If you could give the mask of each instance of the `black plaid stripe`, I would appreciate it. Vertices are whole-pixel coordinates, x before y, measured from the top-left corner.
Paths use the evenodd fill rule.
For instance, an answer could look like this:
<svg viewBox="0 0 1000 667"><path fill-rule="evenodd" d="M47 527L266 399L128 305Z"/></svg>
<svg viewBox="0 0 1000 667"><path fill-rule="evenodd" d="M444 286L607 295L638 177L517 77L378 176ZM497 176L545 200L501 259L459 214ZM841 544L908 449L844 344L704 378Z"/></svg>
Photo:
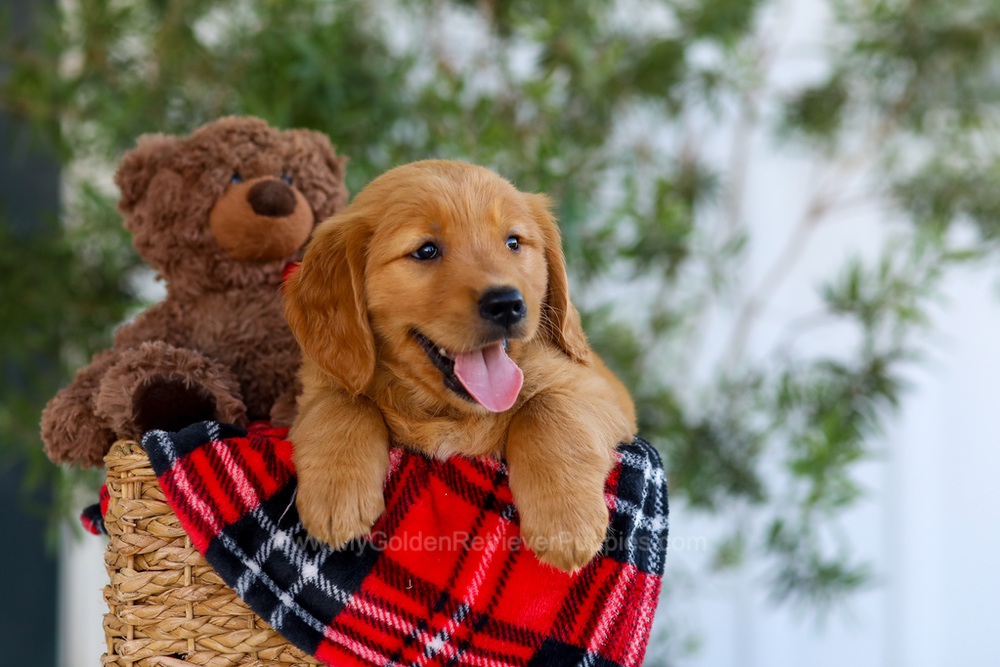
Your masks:
<svg viewBox="0 0 1000 667"><path fill-rule="evenodd" d="M467 461L482 474L485 479L492 480L492 487L484 488L473 482L453 468L449 467L432 466L430 469L436 477L469 504L474 507L484 508L488 506L493 511L502 516L508 516L505 512L509 504L500 502L493 488L500 484L505 483L508 473L506 466L499 466L494 469L485 467L479 460Z"/></svg>
<svg viewBox="0 0 1000 667"><path fill-rule="evenodd" d="M85 508L81 513L81 520L88 522L98 534L107 535L107 530L105 524L103 515L101 512L101 503L95 503Z"/></svg>
<svg viewBox="0 0 1000 667"><path fill-rule="evenodd" d="M554 638L562 640L568 639L574 628L580 609L584 602L589 596L597 577L602 572L594 567L588 567L581 571L569 592L553 624L551 633Z"/></svg>
<svg viewBox="0 0 1000 667"><path fill-rule="evenodd" d="M244 437L248 434L244 429L228 424L210 421L190 425L174 434L159 430L148 431L143 437L141 444L146 451L156 475L160 476L168 470L174 461L215 440Z"/></svg>
<svg viewBox="0 0 1000 667"><path fill-rule="evenodd" d="M427 459L421 456L409 456L396 471L392 472L386 486L386 512L380 520L380 531L387 535L395 534L407 515L424 491L430 463Z"/></svg>
<svg viewBox="0 0 1000 667"><path fill-rule="evenodd" d="M619 571L607 577L598 590L596 597L592 590L586 591L586 597L591 598L595 597L601 600L607 600L614 589L618 584L619 580L615 575L621 576L625 576L625 571ZM586 621L582 626L582 636L587 637L591 636L598 625L604 612L604 610L598 605L594 605L591 609L588 617Z"/></svg>
<svg viewBox="0 0 1000 667"><path fill-rule="evenodd" d="M466 612L463 602L449 594L462 567L456 564L444 590L436 584L423 580L387 558L380 569L386 575L386 583L421 601L428 609L451 616L461 616L465 623L462 634L468 631L486 634L497 640L520 644L526 648L538 645L545 638L536 631L500 621L489 614L503 594L500 587L494 591L486 610ZM624 504L617 507L613 517L618 516L622 534L638 529L653 532L666 530L663 478L654 472L660 469L659 456L648 443L638 440L622 447L623 463L619 480L620 491L626 491ZM438 474L434 466L418 465L407 476L405 485L414 487L403 496L414 502L419 491L427 486L426 474L434 474L452 490L473 506L490 508L509 519L514 507L499 503L497 497L449 469L446 474ZM598 667L619 667L615 663L564 642L549 639L544 643L536 665L594 665ZM589 567L581 575L560 615L564 620L556 622L552 630L568 626L575 619L584 600L593 596L592 586L598 570ZM475 634L468 634L455 648L456 654L446 664L459 664L462 655L517 664L514 655L489 651L470 645ZM655 562L627 550L637 542L619 539L618 560L638 566ZM407 620L418 626L419 632L411 633L407 646L418 649L429 632L427 617L415 618L405 614ZM603 581L596 595L603 600L618 583L623 573ZM600 609L594 609L584 624L586 634L592 632L600 619ZM479 468L501 477L493 479L495 484L505 476L506 468L495 469ZM475 535L488 512L479 513L475 528L469 533ZM504 570L509 570L514 560L508 555ZM653 475L645 475L648 465L655 466ZM402 661L402 653L394 653L389 658ZM385 605L383 600L372 600L372 604ZM444 641L449 635L439 635L435 637ZM413 457L413 461L423 461L422 457ZM643 511L637 517L636 508ZM451 636L459 636L457 629Z"/></svg>
<svg viewBox="0 0 1000 667"><path fill-rule="evenodd" d="M611 516L607 539L602 553L620 562L629 564L648 574L662 575L664 570L668 531L669 510L666 481L660 457L656 450L646 441L637 438L632 442L619 447L621 465L616 493L616 504Z"/></svg>
<svg viewBox="0 0 1000 667"><path fill-rule="evenodd" d="M446 613L452 614L464 603L434 583L418 577L403 566L388 558L381 560L376 570L386 584L400 591L404 591L420 605L427 609L435 608ZM545 637L537 631L499 620L487 613L470 609L465 625L476 628L476 631L507 643L520 645L527 651L543 642ZM489 660L517 665L518 659L513 653L502 653L491 651L478 647L465 648L465 653ZM400 617L416 625L425 618L402 613ZM385 601L375 598L369 598L372 603L381 606L386 606ZM401 660L402 656L397 653L392 656L397 660ZM411 647L418 647L411 643ZM469 641L463 643L468 645Z"/></svg>
<svg viewBox="0 0 1000 667"><path fill-rule="evenodd" d="M390 478L387 490L390 511L379 525L379 530L388 535L396 534L396 529L404 522L406 513L428 487L428 477L439 469L422 456L409 456L404 463ZM453 616L459 613L464 603L435 583L427 581L398 565L391 559L383 559L373 573L390 586L418 601L424 608ZM415 632L405 633L398 629L380 626L378 630L408 641L406 646L419 651L429 632L427 616L408 614L384 600L365 592L359 592L365 602L396 616L405 624L416 628ZM508 522L512 517L512 506L487 499L488 493L478 491L474 484L463 483L453 475L441 476L437 477L448 483L449 487L467 498L470 505L482 508L479 515L481 521L493 511ZM508 626L499 631L510 639L517 637L526 648L538 644L542 637L514 626ZM477 466L482 474L494 477L490 483L496 485L505 475L505 469L500 466ZM486 652L476 649L483 657L494 660L517 663L513 655ZM473 613L469 620L482 628L490 619L481 613ZM449 581L454 582L463 567L459 562ZM387 657L393 660L402 660L401 654L397 651ZM503 568L508 571L514 559L509 557ZM498 588L494 594L498 601L503 589ZM477 534L478 526L469 530L470 535ZM376 620L369 617L368 622Z"/></svg>
<svg viewBox="0 0 1000 667"><path fill-rule="evenodd" d="M306 536L294 505L294 479L271 498L222 532L210 545L205 557L257 612L294 643L313 654L346 606L351 605L351 614L383 633L389 628L378 620L392 614L410 629L396 634L408 637L408 646L435 664L457 665L476 658L517 664L515 657L476 644L485 637L527 649L542 646L531 665L577 665L615 667L619 665L571 644L570 629L573 637L588 636L600 621L600 609L593 609L586 620L578 618L579 608L588 600L605 600L616 584L636 572L611 574L594 592L596 568L583 571L558 615L555 628L528 628L498 620L492 615L503 596L514 562L514 554L501 547L489 568L500 567L499 583L491 582L490 589L476 592L487 603L478 611L471 607L467 590L454 590L460 578L468 574L470 551L460 553L443 585L422 580L364 542L337 553ZM667 524L666 486L659 457L649 444L639 439L622 447L616 494L605 551L611 558L657 576L662 573ZM488 517L516 521L512 504L500 501L491 488L505 483L506 467L479 461L472 462L476 474L468 477L454 468L437 466L420 456L409 455L390 478L388 490L396 498L384 520L387 535L404 524L408 509L421 498L431 474L477 511L469 535L479 535ZM247 436L244 430L208 422L190 427L157 451L164 470L180 456L216 439ZM375 571L386 584L422 603L429 613L416 618L375 595L358 596L363 580ZM363 646L367 643L364 630L352 631L337 624L336 631ZM267 452L272 437L252 434L251 445ZM206 494L205 480L189 480L197 496ZM278 476L277 459L264 456L269 471ZM232 455L238 463L246 462L236 446ZM385 664L392 664L392 658L384 655ZM159 436L158 443L171 439Z"/></svg>
<svg viewBox="0 0 1000 667"><path fill-rule="evenodd" d="M582 648L570 645L550 638L542 646L526 667L622 667L617 663L589 652Z"/></svg>
<svg viewBox="0 0 1000 667"><path fill-rule="evenodd" d="M242 472L243 476L251 488L255 497L264 499L265 495L265 488L257 473L249 464L245 456L243 443L239 443L238 445L230 448L229 452L234 462ZM264 445L259 448L266 452L267 445Z"/></svg>
<svg viewBox="0 0 1000 667"><path fill-rule="evenodd" d="M472 642L476 635L482 632L487 623L500 601L507 584L515 562L514 558L508 556L504 562L496 585L483 611L473 623L468 624L463 638L456 646L456 654L447 663L448 667L459 665L460 658L472 649Z"/></svg>
<svg viewBox="0 0 1000 667"><path fill-rule="evenodd" d="M304 650L315 652L328 625L340 612L374 566L379 554L371 547L334 551L310 538L300 522L294 504L295 483L291 482L257 508L229 527L211 543L205 556L226 582L263 618L290 641Z"/></svg>
<svg viewBox="0 0 1000 667"><path fill-rule="evenodd" d="M469 530L469 535L479 535L487 518L491 514L498 515L498 500L492 491L484 493L473 484L463 477L459 476L453 468L447 467L442 475L440 466L430 467L431 472L465 498L474 506L479 508L476 518ZM458 618L457 613L467 606L464 601L459 601L452 597L457 581L465 569L471 550L464 550L459 555L444 585L440 590L437 601L429 610L433 613L441 613L448 604L452 605L451 619L460 622L468 616L468 609ZM401 651L408 647L414 647L422 635L428 634L431 614L420 619L414 633L407 637ZM499 470L493 473L493 487L501 484L505 478L504 472ZM478 498L478 502L471 500L470 497ZM397 659L401 659L403 654L399 653ZM511 558L511 554L507 554L507 559Z"/></svg>
<svg viewBox="0 0 1000 667"><path fill-rule="evenodd" d="M158 473L160 483L165 493L175 498L175 512L182 516L194 525L195 531L207 536L214 533L212 521L216 514L214 505L205 500L205 489L200 476L188 474L188 461L182 458L176 468L168 462L163 473ZM143 443L147 452L157 452L162 461L174 460L171 437L175 435L160 431L150 431L144 438ZM190 491L182 490L183 481L190 485Z"/></svg>
<svg viewBox="0 0 1000 667"><path fill-rule="evenodd" d="M203 450L208 463L213 473L214 480L225 496L229 498L240 514L244 514L254 508L249 506L237 489L235 479L229 472L228 466L220 454L217 447L207 444ZM255 480L251 480L252 471L247 470L244 475L256 491L260 484ZM240 447L228 447L223 445L224 450L227 454ZM262 491L258 490L256 496L260 499ZM237 460L233 459L234 465ZM245 465L242 470L246 470Z"/></svg>

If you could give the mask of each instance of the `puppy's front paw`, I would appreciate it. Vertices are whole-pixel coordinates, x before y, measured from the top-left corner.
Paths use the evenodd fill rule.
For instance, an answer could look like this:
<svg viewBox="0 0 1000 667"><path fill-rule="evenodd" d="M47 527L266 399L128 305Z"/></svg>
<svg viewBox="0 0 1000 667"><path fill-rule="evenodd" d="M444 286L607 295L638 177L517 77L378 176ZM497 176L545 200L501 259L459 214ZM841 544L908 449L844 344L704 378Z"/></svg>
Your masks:
<svg viewBox="0 0 1000 667"><path fill-rule="evenodd" d="M352 539L368 536L375 522L384 511L382 483L368 483L342 476L336 480L328 480L320 484L300 484L297 494L296 503L300 518L309 535L327 543L335 549L343 548Z"/></svg>
<svg viewBox="0 0 1000 667"><path fill-rule="evenodd" d="M564 499L542 503L537 506L520 508L522 537L528 546L542 562L564 571L572 573L589 563L600 550L606 537L609 521L609 514L602 497L596 497L583 502L571 503Z"/></svg>

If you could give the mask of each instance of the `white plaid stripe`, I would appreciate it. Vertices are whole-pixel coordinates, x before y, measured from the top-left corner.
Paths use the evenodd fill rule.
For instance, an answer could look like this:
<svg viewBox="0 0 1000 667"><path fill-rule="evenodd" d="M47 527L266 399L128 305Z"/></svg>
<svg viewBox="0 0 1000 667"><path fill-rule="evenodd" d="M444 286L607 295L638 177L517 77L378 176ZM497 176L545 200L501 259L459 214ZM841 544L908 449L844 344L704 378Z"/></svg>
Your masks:
<svg viewBox="0 0 1000 667"><path fill-rule="evenodd" d="M221 520L211 506L205 502L194 488L183 465L177 466L170 464L175 472L173 477L185 502L189 504L192 510L197 512L198 516L209 525L213 533L220 533L222 526ZM169 439L164 431L160 431L155 434L158 440L161 436L165 439L159 442L170 443ZM168 450L165 446L165 451L176 460L176 451L171 442Z"/></svg>
<svg viewBox="0 0 1000 667"><path fill-rule="evenodd" d="M146 433L143 437L143 447L148 450L150 446L145 442L149 439L155 439L154 447L159 450L165 455L171 466L176 462L177 456L173 441L168 433L162 430L153 430Z"/></svg>
<svg viewBox="0 0 1000 667"><path fill-rule="evenodd" d="M320 549L315 558L310 557L287 532L277 528L267 516L262 506L250 513L269 537L258 547L253 555L248 554L226 533L220 533L219 538L226 549L247 566L247 571L240 576L234 587L240 598L245 597L251 585L256 579L281 601L268 623L280 632L286 613L292 613L326 638L372 663L389 667L402 667L380 653L329 627L310 613L297 602L295 597L307 583L313 583L325 594L344 605L350 600L351 594L319 574L321 566L333 551L328 548ZM283 589L264 571L263 565L275 550L279 550L300 573L299 579L289 588Z"/></svg>
<svg viewBox="0 0 1000 667"><path fill-rule="evenodd" d="M648 634L650 626L652 622L652 615L653 609L650 603L652 599L651 593L651 589L659 585L659 581L651 577L645 577L644 580L642 594L638 597L641 614L632 630L638 633ZM636 663L639 657L640 648L646 648L639 642L630 642L622 664L628 665Z"/></svg>
<svg viewBox="0 0 1000 667"><path fill-rule="evenodd" d="M613 623L623 611L623 599L637 569L630 568L622 568L617 572L615 584L602 611L587 648L587 654L581 662L579 667L591 667L598 656L598 652L605 642L605 638Z"/></svg>
<svg viewBox="0 0 1000 667"><path fill-rule="evenodd" d="M455 648L450 646L449 642L458 626L467 618L471 610L468 604L460 603L444 628L442 628L432 637L424 641L424 652L417 661L411 663L411 667L418 667L426 663L426 661L440 653L450 658L454 656L456 652Z"/></svg>
<svg viewBox="0 0 1000 667"><path fill-rule="evenodd" d="M615 511L629 515L632 521L633 530L629 531L626 537L626 554L628 564L635 566L637 553L634 544L637 530L644 527L653 533L653 537L657 539L668 527L661 490L665 483L664 471L658 467L651 467L650 459L630 451L620 450L621 464L642 473L644 481L640 503L610 496L615 504ZM658 572L661 563L662 553L660 549L652 549L650 555L653 572ZM646 501L652 494L654 501L653 515L647 514L645 509Z"/></svg>
<svg viewBox="0 0 1000 667"><path fill-rule="evenodd" d="M269 538L261 547L253 557L248 554L227 534L221 533L219 538L226 549L235 556L247 566L247 570L241 574L233 587L242 598L248 594L251 585L256 579L266 586L270 592L283 601L288 591L280 587L274 581L263 569L263 564L274 550L275 546L273 537ZM326 626L293 600L290 600L289 610L319 632L323 632ZM331 596L342 603L346 602L349 594L338 587L330 585ZM267 621L275 626L280 625L273 617Z"/></svg>
<svg viewBox="0 0 1000 667"><path fill-rule="evenodd" d="M232 445L219 440L213 439L210 447L217 455L224 466L225 474L231 477L238 494L243 501L246 507L256 507L259 502L258 496L249 480L246 476L242 467L235 462L232 456Z"/></svg>
<svg viewBox="0 0 1000 667"><path fill-rule="evenodd" d="M460 604L446 625L438 631L430 642L425 642L423 655L416 661L411 663L411 667L422 667L430 659L439 653L451 659L459 653L457 647L450 644L450 640L454 635L455 631L468 616L472 604L478 596L483 582L501 543L511 527L510 521L501 516L496 528L490 536L489 540L470 582L464 593ZM490 660L476 660L468 659L465 664L478 664L487 667L499 666L504 664Z"/></svg>
<svg viewBox="0 0 1000 667"><path fill-rule="evenodd" d="M313 583L326 595L332 598L342 605L347 603L352 593L343 589L319 574L319 570L333 551L328 548L319 549L315 558L309 556L289 533L280 529L270 519L262 507L250 513L268 536L268 540L261 544L251 559L235 545L230 550L256 572L249 571L243 574L237 582L236 589L242 595L248 588L253 579L260 577L263 582L262 566L276 549L301 573L294 584L286 589L278 589L275 585L273 592L277 595L288 592L298 594L306 584Z"/></svg>
<svg viewBox="0 0 1000 667"><path fill-rule="evenodd" d="M278 631L293 616L332 642L362 659L383 667L403 667L380 652L325 624L305 609L297 599L307 585L315 586L322 594L366 617L375 619L418 640L424 651L409 667L422 667L437 656L483 667L508 667L507 663L459 650L453 642L457 631L471 614L471 604L479 595L497 548L508 528L513 507L508 507L482 556L451 617L435 632L422 630L407 619L380 605L378 600L369 602L353 595L322 574L322 569L332 552L329 548L307 549L303 547L304 533L300 524L290 532L279 528L260 507L250 513L266 538L251 548L249 554L229 535L219 531L220 544L246 566L233 588L244 598L257 581L279 601L268 620ZM664 554L656 545L668 528L664 496L665 476L647 445L639 441L618 452L624 475L642 479L641 489L630 484L632 500L614 499L615 512L621 521L628 522L622 555L632 567L636 565L635 539L638 530L648 531L654 544L645 547L651 574L658 573ZM601 614L581 665L592 666L600 657L599 650L624 610L623 597L634 584L636 570L627 567L617 574L606 606ZM249 505L256 505L256 493L220 437L220 426L214 422L205 425L210 445L230 475L240 498ZM183 468L176 466L174 478L181 494L199 517L218 531L222 518L201 499ZM291 586L280 586L264 569L265 563L276 552L286 559L297 574ZM154 430L146 436L154 438L163 458L173 467L178 458L178 450L167 433ZM643 586L641 599L646 600L655 581L649 578ZM634 660L638 645L630 648L625 665ZM635 625L648 624L650 615L644 611Z"/></svg>
<svg viewBox="0 0 1000 667"><path fill-rule="evenodd" d="M420 631L414 624L383 606L378 604L372 604L359 596L355 596L350 599L347 608L365 618L375 618L386 626L394 628L404 634L423 639L429 636L424 632Z"/></svg>
<svg viewBox="0 0 1000 667"><path fill-rule="evenodd" d="M403 667L400 663L388 659L380 653L350 637L336 630L331 628L324 634L328 640L353 652L358 656L369 661L373 665L378 665L381 667Z"/></svg>
<svg viewBox="0 0 1000 667"><path fill-rule="evenodd" d="M177 451L170 433L163 430L153 429L142 436L142 445L148 452L151 446L166 455L168 463L171 468L178 458ZM207 441L214 443L220 441L220 423L213 421L207 423ZM155 439L155 443L146 444L148 439Z"/></svg>

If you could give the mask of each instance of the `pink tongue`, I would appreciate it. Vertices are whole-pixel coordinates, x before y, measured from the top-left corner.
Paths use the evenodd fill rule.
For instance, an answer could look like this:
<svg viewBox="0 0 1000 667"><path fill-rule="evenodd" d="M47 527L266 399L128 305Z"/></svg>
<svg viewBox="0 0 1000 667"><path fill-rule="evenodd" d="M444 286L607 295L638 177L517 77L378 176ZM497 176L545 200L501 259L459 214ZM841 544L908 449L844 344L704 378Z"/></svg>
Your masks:
<svg viewBox="0 0 1000 667"><path fill-rule="evenodd" d="M504 351L502 343L497 343L484 349L471 352L458 354L455 359L454 372L456 376L472 397L485 408L493 412L503 412L512 407L516 400L523 383L523 373Z"/></svg>

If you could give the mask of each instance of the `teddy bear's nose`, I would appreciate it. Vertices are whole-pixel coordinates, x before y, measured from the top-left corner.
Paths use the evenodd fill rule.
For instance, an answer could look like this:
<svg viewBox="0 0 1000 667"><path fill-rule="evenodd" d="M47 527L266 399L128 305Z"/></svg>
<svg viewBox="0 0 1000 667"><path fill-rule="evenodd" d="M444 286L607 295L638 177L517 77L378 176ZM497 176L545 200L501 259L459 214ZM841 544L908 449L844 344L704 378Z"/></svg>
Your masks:
<svg viewBox="0 0 1000 667"><path fill-rule="evenodd" d="M253 185L247 195L247 199L255 213L262 216L273 217L283 217L289 215L295 210L297 203L296 197L290 186L278 180L266 179Z"/></svg>

